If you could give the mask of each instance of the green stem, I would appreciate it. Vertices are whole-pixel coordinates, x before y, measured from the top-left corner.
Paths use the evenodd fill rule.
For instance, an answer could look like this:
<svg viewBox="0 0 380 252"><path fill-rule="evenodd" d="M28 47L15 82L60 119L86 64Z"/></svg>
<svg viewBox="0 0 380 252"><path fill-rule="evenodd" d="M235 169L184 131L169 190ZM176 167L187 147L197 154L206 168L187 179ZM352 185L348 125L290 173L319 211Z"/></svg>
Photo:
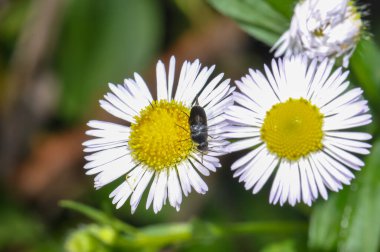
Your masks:
<svg viewBox="0 0 380 252"><path fill-rule="evenodd" d="M224 228L224 234L261 234L265 233L276 234L284 234L297 232L302 231L306 231L308 227L306 223L302 222L298 222L280 221L276 222L270 221L272 222L252 222L234 223L229 225Z"/></svg>
<svg viewBox="0 0 380 252"><path fill-rule="evenodd" d="M75 202L67 200L63 200L59 202L59 205L65 208L71 209L81 213L97 222L108 225L112 226L116 230L125 232L130 234L134 234L139 231L138 230L138 229L121 221L117 219L107 215L101 211L95 209L80 203Z"/></svg>
<svg viewBox="0 0 380 252"><path fill-rule="evenodd" d="M197 238L201 238L202 234L204 234L210 237L202 237L204 238L217 238L229 235L254 234L262 234L266 233L275 234L282 234L295 233L307 230L307 223L301 222L278 221L276 222L250 222L234 223L227 225L221 225L209 223L202 223L202 230L194 229L193 223L176 223L155 225L140 229L141 233L137 234L135 240L136 243L141 246L145 245L161 247L166 245L184 242ZM200 235L196 231L200 231L203 233Z"/></svg>
<svg viewBox="0 0 380 252"><path fill-rule="evenodd" d="M142 232L135 236L135 242L140 245L149 244L149 246L157 247L161 247L169 244L173 244L180 243L186 241L191 240L193 236L192 227L191 223L174 223L170 224L163 224L153 225L139 230Z"/></svg>
<svg viewBox="0 0 380 252"><path fill-rule="evenodd" d="M233 223L225 225L218 224L196 220L188 223L170 223L151 225L147 227L138 229L106 214L98 210L76 202L68 201L61 201L60 206L71 209L79 212L99 223L110 226L126 235L120 235L121 240L118 240L118 245L122 247L147 248L158 249L168 245L186 242L191 240L212 239L230 235L255 234L284 234L302 232L307 230L307 223L301 222L280 221L258 222L247 222Z"/></svg>

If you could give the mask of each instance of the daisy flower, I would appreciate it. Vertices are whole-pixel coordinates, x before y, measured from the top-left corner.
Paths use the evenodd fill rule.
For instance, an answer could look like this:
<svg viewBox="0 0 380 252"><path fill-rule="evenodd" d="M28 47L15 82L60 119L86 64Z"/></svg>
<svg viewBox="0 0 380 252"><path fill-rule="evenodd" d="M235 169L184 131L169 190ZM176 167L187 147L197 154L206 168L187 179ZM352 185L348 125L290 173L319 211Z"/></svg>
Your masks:
<svg viewBox="0 0 380 252"><path fill-rule="evenodd" d="M273 60L270 69L265 65L265 75L259 71L249 70L249 74L236 83L240 91L233 94L236 105L231 106L226 113L226 118L232 121L224 137L238 139L229 145L229 151L237 151L245 149L250 149L249 153L236 161L231 167L234 172L234 176L245 183L245 190L251 190L255 194L262 188L272 174L276 172L270 194L270 203L283 205L286 201L292 206L301 201L309 205L320 196L326 200L328 196L327 189L337 191L341 189L343 184L349 185L354 176L351 170L358 170L365 164L353 154L368 154L371 145L363 141L371 139L371 134L359 132L351 132L351 128L367 125L371 122L371 117L367 103L361 96L363 91L358 87L346 92L349 85L347 79L348 71L342 72L342 67L332 71L333 62L326 59L319 64L316 60L309 62L306 56L296 56L283 59Z"/></svg>
<svg viewBox="0 0 380 252"><path fill-rule="evenodd" d="M175 73L175 58L171 57L167 76L164 65L160 60L156 66L157 88L157 99L154 100L144 80L136 72L133 79L125 79L124 85L109 84L110 92L104 96L104 100L100 100L101 107L111 114L125 121L120 124L103 121L89 121L88 126L92 128L85 133L96 138L82 143L85 147L84 152L91 153L85 157L88 162L85 166L88 175L98 174L95 178L95 188L98 189L121 177L123 181L109 196L118 209L130 198L131 211L134 213L146 188L150 187L146 204L147 209L152 205L155 213L159 212L168 199L171 206L179 210L182 200L182 193L186 196L193 190L203 195L209 189L199 174L207 176L221 166L217 156L223 154L224 146L229 143L220 136L227 124L222 114L228 106L233 104L232 91L228 80L222 81L223 73L208 81L215 67L202 67L198 59L192 63L186 61L182 66L175 93L174 91ZM189 117L192 106L197 102L203 108L207 116L208 144L208 152L198 150L198 144L192 141L190 133Z"/></svg>
<svg viewBox="0 0 380 252"><path fill-rule="evenodd" d="M289 30L286 31L275 44L271 50L275 50L275 58L283 55L288 56L303 53L311 59L317 58L320 61L327 57L333 59L342 57L343 61L343 66L347 67L350 58L362 33L364 25L361 19L361 14L353 1L343 0L301 0L295 7Z"/></svg>

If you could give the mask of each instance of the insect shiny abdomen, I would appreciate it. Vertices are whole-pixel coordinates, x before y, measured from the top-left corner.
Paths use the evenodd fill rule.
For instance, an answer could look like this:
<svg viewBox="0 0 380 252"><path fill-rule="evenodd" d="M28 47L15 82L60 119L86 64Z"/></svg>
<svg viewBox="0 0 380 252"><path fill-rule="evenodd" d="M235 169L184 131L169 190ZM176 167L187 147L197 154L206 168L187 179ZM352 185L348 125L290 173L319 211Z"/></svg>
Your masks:
<svg viewBox="0 0 380 252"><path fill-rule="evenodd" d="M208 136L207 123L207 118L206 114L204 110L201 106L197 106L192 107L191 112L190 110L189 122L191 134L191 138L194 142L198 144L197 148L201 151L207 151L208 149L208 144L207 140Z"/></svg>

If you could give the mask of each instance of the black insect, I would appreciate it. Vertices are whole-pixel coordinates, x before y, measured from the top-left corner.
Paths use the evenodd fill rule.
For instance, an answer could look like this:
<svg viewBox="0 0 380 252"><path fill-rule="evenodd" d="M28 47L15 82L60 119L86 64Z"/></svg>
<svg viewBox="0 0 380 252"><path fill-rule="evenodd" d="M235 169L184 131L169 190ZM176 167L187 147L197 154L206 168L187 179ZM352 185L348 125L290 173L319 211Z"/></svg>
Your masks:
<svg viewBox="0 0 380 252"><path fill-rule="evenodd" d="M189 119L190 133L192 141L193 141L198 144L197 149L202 152L204 152L208 151L208 144L207 140L208 136L207 117L205 111L201 106L197 105L196 105L191 108Z"/></svg>

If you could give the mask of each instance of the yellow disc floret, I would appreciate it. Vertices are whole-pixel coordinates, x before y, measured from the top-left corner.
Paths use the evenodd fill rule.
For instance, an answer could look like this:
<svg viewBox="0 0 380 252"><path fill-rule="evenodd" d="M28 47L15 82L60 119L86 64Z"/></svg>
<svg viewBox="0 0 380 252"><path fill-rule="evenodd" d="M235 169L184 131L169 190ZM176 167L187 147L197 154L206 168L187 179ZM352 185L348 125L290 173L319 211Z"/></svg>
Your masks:
<svg viewBox="0 0 380 252"><path fill-rule="evenodd" d="M140 115L135 117L135 123L131 125L131 132L129 142L129 146L131 150L132 157L136 160L157 171L175 165L188 157L193 147L193 143L190 137L190 132L188 120L189 109L182 104L174 101L159 100L161 101L154 101L140 112Z"/></svg>
<svg viewBox="0 0 380 252"><path fill-rule="evenodd" d="M322 132L323 119L323 115L316 106L311 104L309 101L302 98L298 99L293 99L291 98L285 102L276 104L267 112L261 131L261 138L266 144L268 149L273 153L280 157L290 160L296 160L313 152L320 150L322 146L323 130Z"/></svg>

